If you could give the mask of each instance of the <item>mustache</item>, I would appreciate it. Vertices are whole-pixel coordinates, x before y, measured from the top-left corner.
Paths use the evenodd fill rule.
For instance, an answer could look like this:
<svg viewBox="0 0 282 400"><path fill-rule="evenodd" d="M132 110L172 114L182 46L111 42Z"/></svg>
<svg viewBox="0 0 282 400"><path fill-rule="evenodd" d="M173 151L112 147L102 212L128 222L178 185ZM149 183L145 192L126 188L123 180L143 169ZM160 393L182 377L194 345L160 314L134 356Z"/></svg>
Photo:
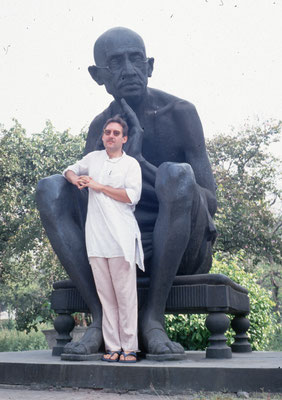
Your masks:
<svg viewBox="0 0 282 400"><path fill-rule="evenodd" d="M121 88L125 86L131 85L135 85L142 86L142 82L138 79L124 79L118 84L118 88Z"/></svg>

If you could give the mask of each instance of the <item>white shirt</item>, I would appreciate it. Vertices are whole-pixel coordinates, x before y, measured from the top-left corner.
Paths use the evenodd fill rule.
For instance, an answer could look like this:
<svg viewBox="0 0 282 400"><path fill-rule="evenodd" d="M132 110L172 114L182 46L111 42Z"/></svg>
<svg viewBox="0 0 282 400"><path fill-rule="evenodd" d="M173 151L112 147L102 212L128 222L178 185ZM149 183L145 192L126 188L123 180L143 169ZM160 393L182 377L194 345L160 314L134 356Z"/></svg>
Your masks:
<svg viewBox="0 0 282 400"><path fill-rule="evenodd" d="M88 206L85 231L86 239L86 245L88 257L100 257L109 258L122 256L134 267L136 263L140 269L144 271L144 258L139 227L134 215L135 206L139 201L141 194L142 183L141 170L139 163L133 158L129 156L124 152L120 158L109 158L106 150L89 152L83 159L68 167L64 170L63 175L69 170L71 170L78 175L88 175L101 184L110 186L114 188L124 188L132 203L125 203L115 200L108 196L102 193L89 188Z"/></svg>

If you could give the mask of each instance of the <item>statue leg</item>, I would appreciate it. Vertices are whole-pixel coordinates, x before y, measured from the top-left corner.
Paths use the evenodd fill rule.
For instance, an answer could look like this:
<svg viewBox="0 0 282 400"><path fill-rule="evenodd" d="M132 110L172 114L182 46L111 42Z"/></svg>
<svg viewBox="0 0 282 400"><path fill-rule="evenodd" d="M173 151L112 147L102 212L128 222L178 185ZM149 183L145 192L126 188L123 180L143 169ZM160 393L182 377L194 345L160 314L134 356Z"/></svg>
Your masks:
<svg viewBox="0 0 282 400"><path fill-rule="evenodd" d="M38 184L36 195L36 199L42 222L52 246L60 261L88 306L93 318L93 322L86 332L84 336L79 342L69 343L65 346L65 351L78 354L87 354L97 352L102 344L102 333L101 328L102 314L101 305L96 290L91 269L86 252L84 229L87 204L87 193L81 193L76 187L72 185L61 175L55 175L50 177L42 179Z"/></svg>
<svg viewBox="0 0 282 400"><path fill-rule="evenodd" d="M180 266L176 275L186 275L203 274L208 273L212 265L212 246L216 238L216 230L211 215L211 210L214 216L216 205L215 198L209 193L198 185L197 184L194 194L191 223L191 233L188 246L185 251Z"/></svg>
<svg viewBox="0 0 282 400"><path fill-rule="evenodd" d="M140 329L141 339L144 347L147 352L153 354L178 353L183 353L184 351L181 345L170 341L164 329L164 313L167 298L190 238L193 201L196 193L197 187L193 171L190 165L186 164L176 164L168 162L162 164L159 168L157 172L155 188L159 203L159 211L153 234L153 255L150 267L150 287L147 302L140 314Z"/></svg>

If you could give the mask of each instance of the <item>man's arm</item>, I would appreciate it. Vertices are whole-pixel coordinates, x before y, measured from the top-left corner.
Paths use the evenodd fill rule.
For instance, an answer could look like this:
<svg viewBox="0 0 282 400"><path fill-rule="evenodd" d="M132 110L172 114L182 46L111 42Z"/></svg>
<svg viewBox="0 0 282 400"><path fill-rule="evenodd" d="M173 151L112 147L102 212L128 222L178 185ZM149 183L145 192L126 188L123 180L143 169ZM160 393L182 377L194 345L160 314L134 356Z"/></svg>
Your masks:
<svg viewBox="0 0 282 400"><path fill-rule="evenodd" d="M141 174L136 173L136 168L132 165L130 169L127 174L128 176L128 190L132 194L128 195L126 188L116 188L96 182L95 180L87 175L88 171L87 163L87 159L90 155L86 155L83 159L77 162L73 165L67 168L63 173L66 179L80 190L86 187L89 187L97 192L101 192L115 200L126 203L132 204L136 204L134 193L136 189L135 187L138 181L141 188ZM133 200L130 198L132 196ZM139 198L138 196L137 203Z"/></svg>
<svg viewBox="0 0 282 400"><path fill-rule="evenodd" d="M131 201L127 194L126 189L122 188L114 188L110 186L101 184L93 180L91 177L87 176L81 176L79 177L78 178L78 189L82 189L86 187L90 188L98 192L104 193L106 196L110 197L115 200L125 203L131 203Z"/></svg>
<svg viewBox="0 0 282 400"><path fill-rule="evenodd" d="M67 170L64 175L67 180L71 183L76 186L80 189L81 189L81 183L79 179L80 177L71 170Z"/></svg>
<svg viewBox="0 0 282 400"><path fill-rule="evenodd" d="M63 176L71 183L76 186L80 189L81 188L81 184L79 179L81 175L86 175L88 174L88 170L89 156L87 155L88 156L84 156L81 160L77 161L72 165L68 166L63 172Z"/></svg>

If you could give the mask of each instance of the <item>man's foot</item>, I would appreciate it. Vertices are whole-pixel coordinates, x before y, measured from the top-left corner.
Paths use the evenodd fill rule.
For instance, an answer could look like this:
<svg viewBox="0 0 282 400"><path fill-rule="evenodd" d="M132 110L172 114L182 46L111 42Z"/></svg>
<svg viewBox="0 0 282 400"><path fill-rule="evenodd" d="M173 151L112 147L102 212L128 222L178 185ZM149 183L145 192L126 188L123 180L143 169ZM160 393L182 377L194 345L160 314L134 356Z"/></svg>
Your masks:
<svg viewBox="0 0 282 400"><path fill-rule="evenodd" d="M173 342L169 339L164 329L159 327L149 329L145 333L141 328L141 336L143 344L145 348L146 353L151 354L184 354L184 349L179 343Z"/></svg>
<svg viewBox="0 0 282 400"><path fill-rule="evenodd" d="M118 362L120 357L121 352L119 351L110 351L108 350L106 354L104 354L101 360L103 361L112 362Z"/></svg>
<svg viewBox="0 0 282 400"><path fill-rule="evenodd" d="M100 328L96 327L90 325L86 331L83 337L77 342L71 342L66 345L63 352L67 354L76 354L83 355L97 353L102 343L102 331Z"/></svg>
<svg viewBox="0 0 282 400"><path fill-rule="evenodd" d="M136 352L132 351L128 352L122 352L120 356L119 361L121 363L136 363L137 361L137 356Z"/></svg>

